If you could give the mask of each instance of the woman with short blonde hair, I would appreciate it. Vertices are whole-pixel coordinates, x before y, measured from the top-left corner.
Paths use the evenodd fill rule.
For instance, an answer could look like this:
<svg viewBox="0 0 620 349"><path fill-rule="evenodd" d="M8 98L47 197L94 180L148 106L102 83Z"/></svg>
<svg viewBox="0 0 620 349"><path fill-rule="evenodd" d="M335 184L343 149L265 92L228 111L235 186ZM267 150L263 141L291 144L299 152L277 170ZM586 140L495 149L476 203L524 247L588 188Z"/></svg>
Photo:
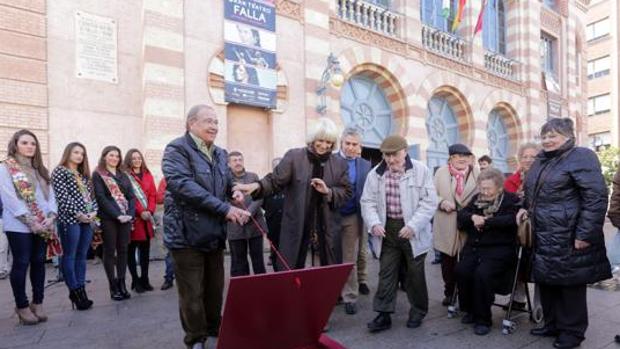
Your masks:
<svg viewBox="0 0 620 349"><path fill-rule="evenodd" d="M337 150L338 144L338 140L339 132L338 128L334 122L330 119L322 117L318 119L309 126L306 138L306 145L311 146L316 140L322 140L331 142L333 145L332 151Z"/></svg>
<svg viewBox="0 0 620 349"><path fill-rule="evenodd" d="M255 199L269 197L280 192L284 194L284 206L279 247L288 265L295 269L305 268L307 252L311 250L316 253L321 265L340 263L342 258L341 241L340 209L352 195L352 189L348 177L348 165L344 159L334 152L338 142L338 129L332 120L320 118L308 128L307 146L289 150L272 172L259 181L247 184L239 184L233 189L243 191L246 195L253 194ZM285 266L279 260L276 266L276 270L286 270Z"/></svg>

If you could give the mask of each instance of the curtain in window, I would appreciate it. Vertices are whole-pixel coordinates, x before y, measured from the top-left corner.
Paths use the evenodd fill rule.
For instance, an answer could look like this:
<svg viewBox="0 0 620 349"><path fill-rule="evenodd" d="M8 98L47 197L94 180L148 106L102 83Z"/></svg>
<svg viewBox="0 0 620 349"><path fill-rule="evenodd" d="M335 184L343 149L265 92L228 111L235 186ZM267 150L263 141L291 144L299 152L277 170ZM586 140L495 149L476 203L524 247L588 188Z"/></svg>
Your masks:
<svg viewBox="0 0 620 349"><path fill-rule="evenodd" d="M486 4L483 23L483 45L488 50L502 54L506 54L506 34L505 11L503 0L488 0Z"/></svg>

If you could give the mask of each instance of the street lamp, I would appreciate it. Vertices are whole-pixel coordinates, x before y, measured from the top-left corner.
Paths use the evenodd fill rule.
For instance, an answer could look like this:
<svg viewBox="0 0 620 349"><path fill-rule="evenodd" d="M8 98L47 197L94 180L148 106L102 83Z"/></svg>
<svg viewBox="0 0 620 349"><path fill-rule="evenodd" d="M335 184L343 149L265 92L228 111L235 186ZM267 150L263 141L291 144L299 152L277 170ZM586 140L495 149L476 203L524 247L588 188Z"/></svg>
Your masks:
<svg viewBox="0 0 620 349"><path fill-rule="evenodd" d="M322 75L319 85L316 90L316 94L319 98L319 102L316 108L317 113L321 116L325 116L327 109L326 98L328 83L337 88L338 88L343 84L344 80L344 76L341 70L339 61L336 56L332 53L330 53L327 59L327 65Z"/></svg>

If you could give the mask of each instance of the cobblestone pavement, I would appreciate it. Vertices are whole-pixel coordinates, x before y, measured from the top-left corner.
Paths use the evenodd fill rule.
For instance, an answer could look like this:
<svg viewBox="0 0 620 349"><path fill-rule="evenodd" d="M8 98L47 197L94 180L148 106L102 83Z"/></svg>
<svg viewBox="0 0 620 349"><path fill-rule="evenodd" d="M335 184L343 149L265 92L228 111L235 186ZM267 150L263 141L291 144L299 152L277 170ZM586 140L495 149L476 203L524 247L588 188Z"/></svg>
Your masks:
<svg viewBox="0 0 620 349"><path fill-rule="evenodd" d="M50 284L46 291L45 305L50 317L49 322L33 326L19 326L13 311L14 303L8 280L0 280L0 348L180 348L184 348L178 314L176 288L166 291L158 291L162 280L164 261L156 261L151 264L152 283L156 286L156 291L140 294L132 294L131 300L120 302L110 300L102 264L88 266L88 277L92 281L86 286L95 303L94 308L85 312L72 311L64 284ZM458 319L448 319L446 309L440 303L442 296L442 284L439 266L430 264L430 255L426 263L430 302L430 311L421 327L412 330L405 327L408 306L404 292L399 292L397 312L393 317L393 329L377 334L369 334L365 324L375 316L371 309L372 296L360 296L358 315L351 316L344 314L343 306L337 306L332 316L329 335L351 349L429 348L552 348L552 339L531 337L528 333L532 325L526 317L519 318L516 332L508 336L501 333L501 320L504 313L499 307L494 307L494 330L486 337L475 336L470 326L462 325ZM590 323L582 348L620 348L613 340L613 335L620 332L620 292L590 288L588 292ZM376 290L378 266L378 261L372 260L369 265L370 287L372 292ZM48 279L55 275L54 267L48 266ZM215 348L215 338L209 338L208 347ZM225 258L227 271L229 266L229 259ZM505 300L498 296L499 303Z"/></svg>

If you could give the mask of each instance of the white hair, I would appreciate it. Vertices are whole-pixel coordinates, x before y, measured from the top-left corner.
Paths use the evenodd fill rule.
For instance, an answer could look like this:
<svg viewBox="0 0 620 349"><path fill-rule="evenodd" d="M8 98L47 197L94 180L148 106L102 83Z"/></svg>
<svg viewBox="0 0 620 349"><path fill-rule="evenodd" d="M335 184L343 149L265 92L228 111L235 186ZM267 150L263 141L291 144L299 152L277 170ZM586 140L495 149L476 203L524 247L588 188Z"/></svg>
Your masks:
<svg viewBox="0 0 620 349"><path fill-rule="evenodd" d="M312 145L315 141L320 140L324 140L332 142L333 146L332 150L337 150L338 136L339 132L337 126L332 120L325 117L321 117L309 125L306 140L308 146Z"/></svg>

